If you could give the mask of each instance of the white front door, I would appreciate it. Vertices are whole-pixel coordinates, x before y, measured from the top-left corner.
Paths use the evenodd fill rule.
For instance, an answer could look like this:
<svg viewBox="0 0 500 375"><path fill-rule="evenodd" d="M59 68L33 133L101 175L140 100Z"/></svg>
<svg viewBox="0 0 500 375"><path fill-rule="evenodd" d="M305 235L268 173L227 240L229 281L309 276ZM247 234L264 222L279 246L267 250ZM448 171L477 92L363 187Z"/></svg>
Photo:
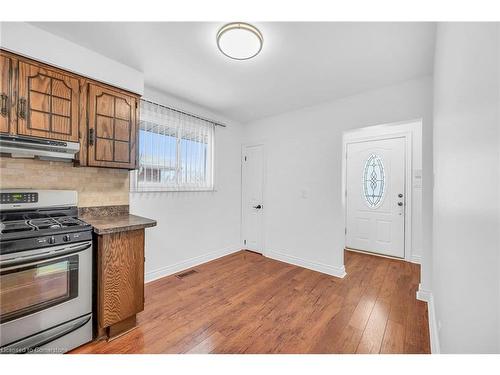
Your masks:
<svg viewBox="0 0 500 375"><path fill-rule="evenodd" d="M256 145L254 146L244 146L242 158L242 233L244 245L246 249L262 253L263 249L263 212L264 208L263 199L264 163L263 145Z"/></svg>
<svg viewBox="0 0 500 375"><path fill-rule="evenodd" d="M405 137L351 143L347 143L346 180L346 247L355 249L397 257L404 258L405 188Z"/></svg>

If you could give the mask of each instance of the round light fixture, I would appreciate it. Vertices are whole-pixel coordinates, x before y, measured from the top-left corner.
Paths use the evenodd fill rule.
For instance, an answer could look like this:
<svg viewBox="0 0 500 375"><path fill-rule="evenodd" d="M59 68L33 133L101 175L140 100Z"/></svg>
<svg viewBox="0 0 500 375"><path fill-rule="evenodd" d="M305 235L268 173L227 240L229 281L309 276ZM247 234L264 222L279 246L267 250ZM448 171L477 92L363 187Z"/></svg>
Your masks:
<svg viewBox="0 0 500 375"><path fill-rule="evenodd" d="M240 60L245 60L256 56L261 51L263 43L263 36L257 28L247 23L235 22L223 26L218 32L216 38L219 50L225 55L233 59Z"/></svg>

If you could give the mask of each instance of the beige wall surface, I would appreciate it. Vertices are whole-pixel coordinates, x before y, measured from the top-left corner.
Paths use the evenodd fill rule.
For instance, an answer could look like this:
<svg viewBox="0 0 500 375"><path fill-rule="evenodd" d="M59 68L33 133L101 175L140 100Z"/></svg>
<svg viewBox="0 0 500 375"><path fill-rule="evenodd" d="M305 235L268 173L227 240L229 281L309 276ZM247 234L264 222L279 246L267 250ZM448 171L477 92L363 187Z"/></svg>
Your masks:
<svg viewBox="0 0 500 375"><path fill-rule="evenodd" d="M0 189L16 188L52 189L69 190L78 190L78 205L82 207L116 205L129 205L129 174L127 170L87 167L74 167L71 163L65 162L48 161L33 159L15 159L8 157L0 157Z"/></svg>

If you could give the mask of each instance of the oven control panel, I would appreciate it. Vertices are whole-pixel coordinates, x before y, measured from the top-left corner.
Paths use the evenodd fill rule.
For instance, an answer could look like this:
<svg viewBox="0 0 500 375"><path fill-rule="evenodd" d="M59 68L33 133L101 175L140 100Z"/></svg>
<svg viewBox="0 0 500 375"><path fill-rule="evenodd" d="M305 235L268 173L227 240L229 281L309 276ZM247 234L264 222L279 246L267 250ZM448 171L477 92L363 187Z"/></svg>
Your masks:
<svg viewBox="0 0 500 375"><path fill-rule="evenodd" d="M38 192L2 192L0 195L0 204L9 204L30 203L38 203Z"/></svg>

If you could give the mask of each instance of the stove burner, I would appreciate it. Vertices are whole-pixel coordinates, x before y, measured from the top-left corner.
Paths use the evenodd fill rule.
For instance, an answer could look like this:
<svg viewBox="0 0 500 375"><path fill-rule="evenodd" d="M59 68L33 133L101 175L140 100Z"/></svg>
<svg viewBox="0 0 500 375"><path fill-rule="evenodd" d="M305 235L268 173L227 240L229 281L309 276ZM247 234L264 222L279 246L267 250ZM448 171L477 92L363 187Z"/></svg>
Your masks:
<svg viewBox="0 0 500 375"><path fill-rule="evenodd" d="M46 229L51 228L49 229L61 228L62 226L57 220L53 218L48 218L50 219L38 219L30 220L29 219L28 224L38 229L39 230Z"/></svg>
<svg viewBox="0 0 500 375"><path fill-rule="evenodd" d="M12 221L14 222L0 223L0 233L4 234L9 233L20 232L29 231L33 231L36 229L35 228L29 225L24 221Z"/></svg>
<svg viewBox="0 0 500 375"><path fill-rule="evenodd" d="M62 218L58 218L58 222L64 227L69 227L78 225L82 225L82 221L72 217L60 217Z"/></svg>

